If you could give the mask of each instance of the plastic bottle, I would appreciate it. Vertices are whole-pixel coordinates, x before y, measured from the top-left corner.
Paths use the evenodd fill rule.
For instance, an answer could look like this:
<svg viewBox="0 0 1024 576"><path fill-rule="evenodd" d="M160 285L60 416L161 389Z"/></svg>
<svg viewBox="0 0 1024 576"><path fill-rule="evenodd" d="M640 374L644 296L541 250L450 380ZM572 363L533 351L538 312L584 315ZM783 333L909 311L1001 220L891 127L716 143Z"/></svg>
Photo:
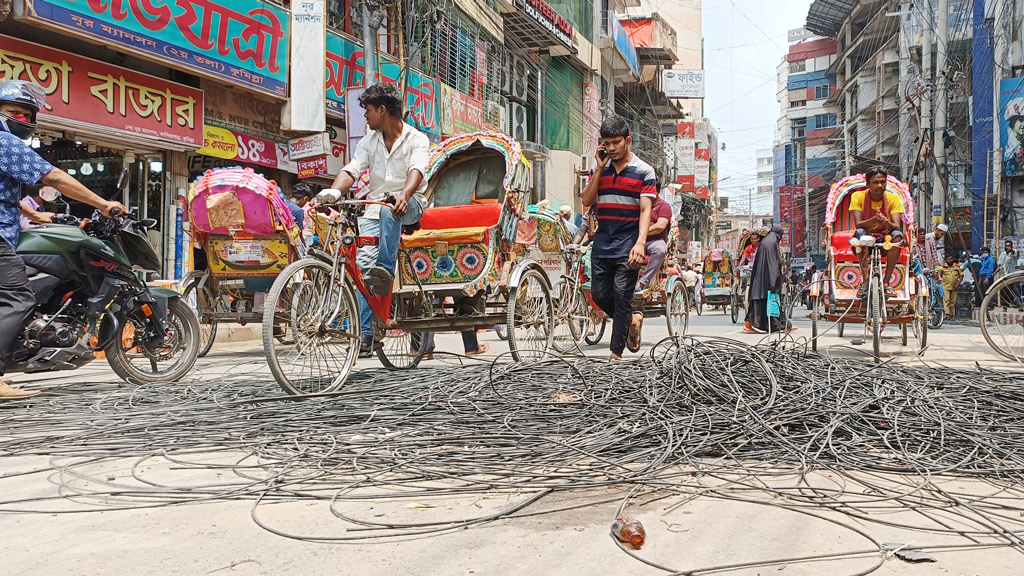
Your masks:
<svg viewBox="0 0 1024 576"><path fill-rule="evenodd" d="M611 527L611 533L621 541L634 547L639 548L644 544L646 534L643 525L637 520L627 517L620 517L615 520Z"/></svg>

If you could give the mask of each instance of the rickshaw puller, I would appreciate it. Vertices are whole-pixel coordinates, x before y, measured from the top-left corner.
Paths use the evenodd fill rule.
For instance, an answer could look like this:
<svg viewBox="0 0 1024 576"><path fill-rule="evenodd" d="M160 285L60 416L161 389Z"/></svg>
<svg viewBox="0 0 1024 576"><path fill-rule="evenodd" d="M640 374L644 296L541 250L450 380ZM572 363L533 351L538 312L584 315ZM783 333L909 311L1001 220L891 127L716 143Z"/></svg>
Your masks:
<svg viewBox="0 0 1024 576"><path fill-rule="evenodd" d="M849 210L857 230L848 242L858 256L862 277L858 293L859 298L865 297L869 275L869 250L859 249L865 243L864 236L871 236L875 242L883 242L885 235L890 235L895 244L901 243L903 236L903 227L902 216L904 212L901 199L898 194L886 191L886 185L889 174L883 167L877 166L866 171L867 190L854 193L851 197ZM901 246L894 245L885 253L886 265L883 281L886 296L890 297L895 295L890 283L901 254Z"/></svg>
<svg viewBox="0 0 1024 576"><path fill-rule="evenodd" d="M378 83L367 88L359 98L359 104L364 108L367 128L371 131L357 143L352 159L335 178L331 188L347 191L365 170L369 171L369 200L381 201L394 197L394 208L384 209L378 205L368 205L358 223L360 236L380 238L375 255L372 246L360 248L357 257L358 264L375 294L388 290L393 280L403 225L412 225L420 220L427 204L424 194L427 187L426 174L429 162L429 140L422 132L403 122L400 92L393 83ZM372 353L371 310L362 295L358 294L362 330L361 334L360 357L367 357Z"/></svg>

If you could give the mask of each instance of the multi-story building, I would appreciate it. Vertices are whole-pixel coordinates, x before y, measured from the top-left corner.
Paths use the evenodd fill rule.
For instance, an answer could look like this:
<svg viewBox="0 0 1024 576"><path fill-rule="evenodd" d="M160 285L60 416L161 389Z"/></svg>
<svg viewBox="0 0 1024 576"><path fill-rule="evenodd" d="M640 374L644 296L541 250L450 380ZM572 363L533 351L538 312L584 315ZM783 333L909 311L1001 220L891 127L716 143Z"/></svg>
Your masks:
<svg viewBox="0 0 1024 576"><path fill-rule="evenodd" d="M825 195L836 173L837 164L833 142L837 119L829 100L836 88L834 74L830 69L836 58L836 43L833 39L816 36L800 29L789 32L791 44L777 71L778 84L777 97L780 108L772 173L775 216L787 231L781 245L785 253L795 256L820 253L821 247L817 232L823 217Z"/></svg>
<svg viewBox="0 0 1024 576"><path fill-rule="evenodd" d="M773 153L771 148L765 149L758 149L755 153L756 183L756 193L760 196L770 196L773 191Z"/></svg>

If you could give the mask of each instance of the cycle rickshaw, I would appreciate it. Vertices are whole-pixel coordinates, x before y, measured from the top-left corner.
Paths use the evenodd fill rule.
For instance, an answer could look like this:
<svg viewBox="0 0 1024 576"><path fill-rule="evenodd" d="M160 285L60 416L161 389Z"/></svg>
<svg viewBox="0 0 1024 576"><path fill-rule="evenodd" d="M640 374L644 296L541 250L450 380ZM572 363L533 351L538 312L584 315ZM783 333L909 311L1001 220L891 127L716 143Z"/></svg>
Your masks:
<svg viewBox="0 0 1024 576"><path fill-rule="evenodd" d="M738 322L740 309L746 310L748 304L750 279L752 271L747 262L742 262L737 268L731 285L730 306L731 320L734 324ZM741 258L745 250L751 243L754 236L763 237L766 230L746 230L741 237L738 246L738 253Z"/></svg>
<svg viewBox="0 0 1024 576"><path fill-rule="evenodd" d="M515 248L517 229L526 212L526 197L532 181L531 164L523 157L519 144L501 133L475 133L453 137L434 150L428 170L427 208L416 232L403 236L394 283L388 287L366 278L356 265L356 250L361 246L375 246L375 238L359 236L357 217L371 201L337 199L323 193L317 198L336 209L329 217L329 230L321 241L325 249L309 248L309 256L286 267L271 288L263 318L263 342L271 371L284 390L293 394L326 393L337 389L347 380L358 354L361 332L357 293L361 294L372 311L373 348L383 365L399 369L416 367L426 351L421 338L430 332L488 328L506 324L511 355L518 361L544 359L552 342L554 321L552 289L544 269L536 262L518 257ZM277 327L286 333L284 340L271 337Z"/></svg>
<svg viewBox="0 0 1024 576"><path fill-rule="evenodd" d="M186 299L193 302L200 322L200 357L208 353L215 339L218 324L226 322L242 324L262 322L262 302L274 279L291 263L305 256L305 246L287 203L277 184L248 168L233 167L210 170L199 176L189 189L188 208L193 243L202 247L196 258L195 269L182 282Z"/></svg>
<svg viewBox="0 0 1024 576"><path fill-rule="evenodd" d="M889 239L869 245L851 246L850 241L856 227L849 209L852 194L866 189L867 184L863 173L846 177L833 184L827 198L824 229L827 248L827 263L820 280L810 290L815 303L812 315L812 349L816 350L821 321L836 325L838 334L842 338L846 323L864 324L866 337L871 339L876 362L880 357L881 332L886 325L900 325L902 345L908 345L908 327L912 327L917 342L916 351L923 352L927 342L928 288L925 279L912 274L912 240L915 236L914 204L906 184L889 175L885 191L897 194L903 203L904 242L900 247L900 256L889 285L895 295L886 297L883 282L885 253L896 244ZM855 249L870 250L869 278L863 278ZM865 298L857 298L861 282L868 282Z"/></svg>
<svg viewBox="0 0 1024 576"><path fill-rule="evenodd" d="M732 285L737 282L735 266L729 252L724 249L711 249L704 259L702 276L703 284L702 297L699 305L718 306L722 307L723 312L728 313L728 307L732 304L734 295Z"/></svg>

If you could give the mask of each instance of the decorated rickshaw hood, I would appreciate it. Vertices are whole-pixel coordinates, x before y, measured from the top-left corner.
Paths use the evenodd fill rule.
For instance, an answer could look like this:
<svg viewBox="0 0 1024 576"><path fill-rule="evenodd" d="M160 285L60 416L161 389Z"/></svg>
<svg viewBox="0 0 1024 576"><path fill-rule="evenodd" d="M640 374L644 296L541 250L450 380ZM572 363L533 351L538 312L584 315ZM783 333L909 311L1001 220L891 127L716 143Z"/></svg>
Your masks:
<svg viewBox="0 0 1024 576"><path fill-rule="evenodd" d="M833 225L837 218L838 210L844 198L852 193L865 190L867 186L865 175L861 173L845 177L832 185L827 198L825 217L825 225ZM902 217L905 224L910 228L915 227L914 206L908 186L893 175L888 175L885 192L896 193L901 199L904 211Z"/></svg>
<svg viewBox="0 0 1024 576"><path fill-rule="evenodd" d="M519 143L505 134L494 132L479 132L458 135L447 139L433 150L427 172L428 179L433 178L446 162L454 156L468 150L477 143L486 148L500 152L505 157L505 172L503 180L503 185L506 191L522 191L529 190L532 186L532 164L523 156L521 147Z"/></svg>

